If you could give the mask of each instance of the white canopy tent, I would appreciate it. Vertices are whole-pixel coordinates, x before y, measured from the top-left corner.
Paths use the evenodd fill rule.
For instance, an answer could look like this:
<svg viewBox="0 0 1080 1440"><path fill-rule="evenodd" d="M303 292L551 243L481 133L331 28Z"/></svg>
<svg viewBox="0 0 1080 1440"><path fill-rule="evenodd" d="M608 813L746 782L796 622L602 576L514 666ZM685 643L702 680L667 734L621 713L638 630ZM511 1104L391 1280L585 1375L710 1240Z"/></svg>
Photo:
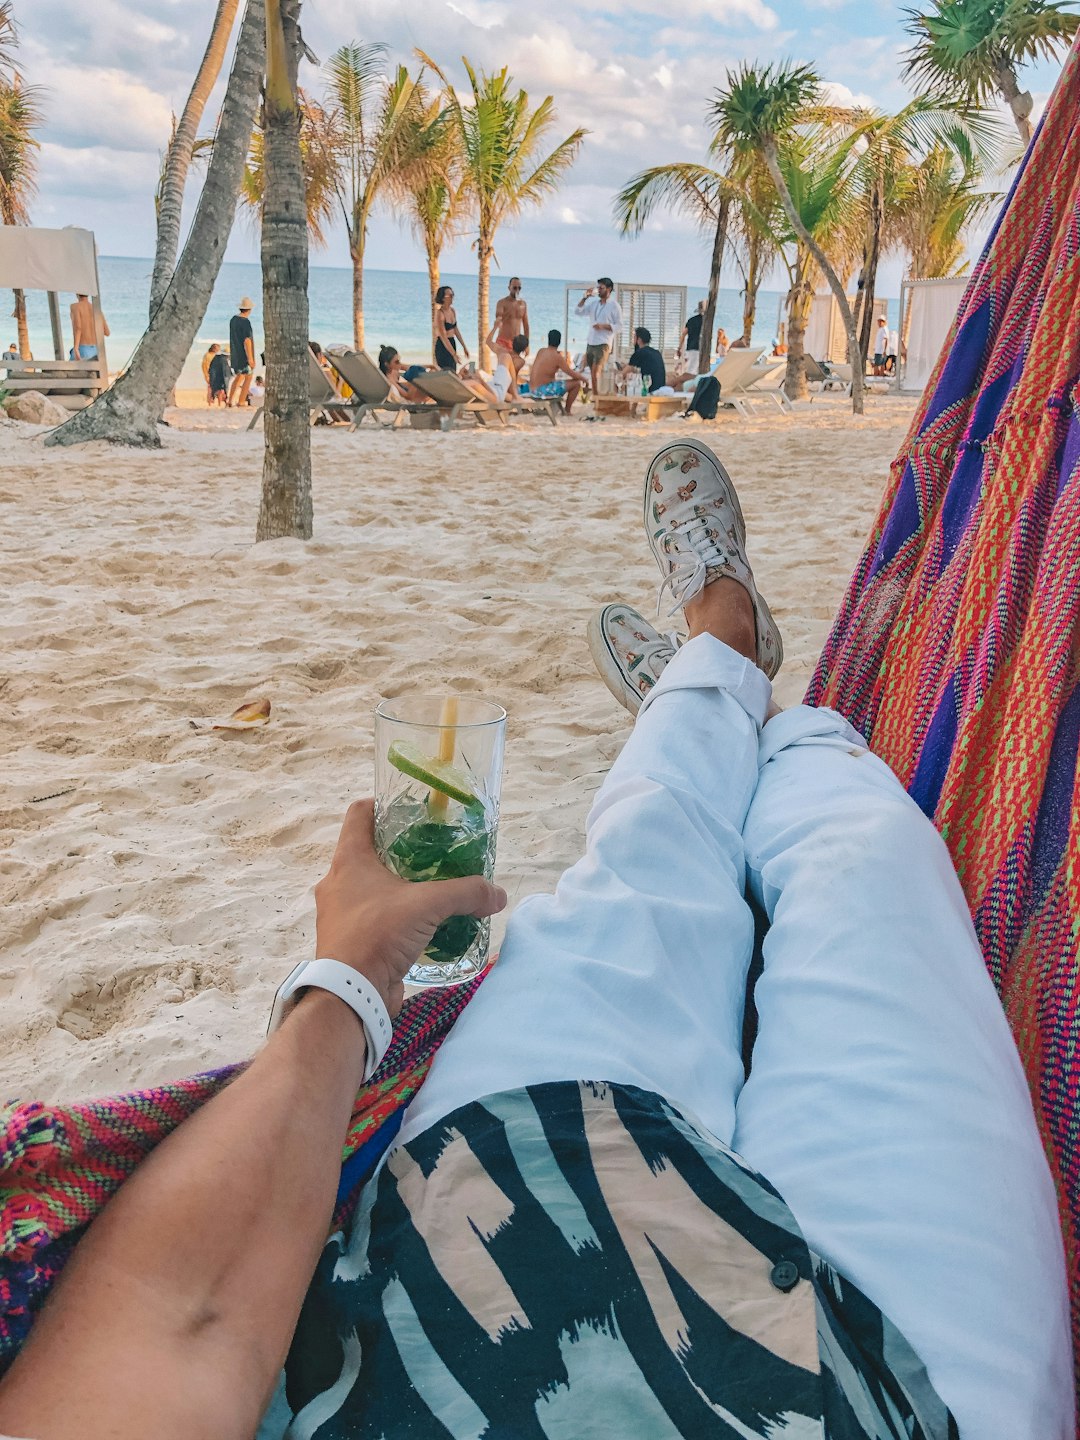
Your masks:
<svg viewBox="0 0 1080 1440"><path fill-rule="evenodd" d="M4 361L8 373L7 390L40 390L72 408L80 406L107 386L108 374L96 247L93 232L75 227L59 229L0 225L0 288L45 291L48 295L54 354L53 361ZM59 302L60 292L92 296L98 356L96 360L68 360Z"/></svg>
<svg viewBox="0 0 1080 1440"><path fill-rule="evenodd" d="M847 338L839 303L830 290L813 295L804 339L805 353L821 363L846 364L848 360ZM780 301L778 320L778 335L786 335L786 315L787 307L786 298ZM875 327L878 316L888 316L888 301L883 298L875 298L874 305ZM854 311L855 297L848 296L849 304Z"/></svg>
<svg viewBox="0 0 1080 1440"><path fill-rule="evenodd" d="M919 394L925 388L947 338L968 284L968 277L951 277L939 279L903 281L900 302L901 326L901 343L898 370L898 387L901 392Z"/></svg>

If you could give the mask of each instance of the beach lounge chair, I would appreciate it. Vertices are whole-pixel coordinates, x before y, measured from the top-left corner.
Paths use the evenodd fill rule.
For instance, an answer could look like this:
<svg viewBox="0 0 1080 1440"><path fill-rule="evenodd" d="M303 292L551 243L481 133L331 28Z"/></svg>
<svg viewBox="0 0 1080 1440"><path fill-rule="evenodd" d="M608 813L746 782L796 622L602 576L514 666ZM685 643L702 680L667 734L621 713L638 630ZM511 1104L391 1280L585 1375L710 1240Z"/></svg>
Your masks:
<svg viewBox="0 0 1080 1440"><path fill-rule="evenodd" d="M783 387L786 370L786 361L763 368L759 368L756 376L752 371L741 392L742 399L749 401L764 398L770 400L784 413L793 414L794 408Z"/></svg>
<svg viewBox="0 0 1080 1440"><path fill-rule="evenodd" d="M424 402L405 402L391 399L389 382L371 358L364 351L341 350L326 352L328 361L336 373L353 392L354 399L348 403L355 416L352 426L353 431L358 428L366 416L371 415L375 424L387 429L399 426L407 415L423 412L432 408ZM380 412L392 416L387 427L379 418Z"/></svg>
<svg viewBox="0 0 1080 1440"><path fill-rule="evenodd" d="M331 410L351 409L351 403L340 396L314 357L309 350L309 394L310 422L313 426L320 415ZM249 431L254 429L263 413L264 404L260 404L247 427Z"/></svg>
<svg viewBox="0 0 1080 1440"><path fill-rule="evenodd" d="M534 415L547 418L553 426L557 426L562 402L558 397L539 397L526 394L506 402L509 412L513 414Z"/></svg>
<svg viewBox="0 0 1080 1440"><path fill-rule="evenodd" d="M750 412L746 399L746 391L760 378L761 372L755 373L755 368L765 351L764 347L744 349L730 349L723 358L710 372L718 381L721 389L719 407L733 410L743 419L749 418Z"/></svg>
<svg viewBox="0 0 1080 1440"><path fill-rule="evenodd" d="M469 415L477 425L492 422L505 425L505 415L511 412L512 407L484 401L477 397L455 373L448 371L429 371L416 376L413 382L422 392L429 395L446 414L446 429L453 429L463 415Z"/></svg>

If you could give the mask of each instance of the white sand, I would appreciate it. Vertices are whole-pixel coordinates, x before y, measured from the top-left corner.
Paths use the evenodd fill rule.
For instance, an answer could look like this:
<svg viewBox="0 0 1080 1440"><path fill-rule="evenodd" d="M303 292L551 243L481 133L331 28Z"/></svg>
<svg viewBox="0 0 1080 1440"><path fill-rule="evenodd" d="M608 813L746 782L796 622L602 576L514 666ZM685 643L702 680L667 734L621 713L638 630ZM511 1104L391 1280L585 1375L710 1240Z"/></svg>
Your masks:
<svg viewBox="0 0 1080 1440"><path fill-rule="evenodd" d="M326 867L345 805L372 788L371 708L412 688L477 692L503 702L510 714L498 872L512 899L549 888L580 849L587 806L631 723L595 675L584 638L590 612L618 596L653 614L656 574L641 534L641 477L654 448L685 425L519 423L513 434L314 431L316 540L253 545L263 438L241 432L234 414L181 411L158 454L96 446L47 451L33 427L0 423L0 532L6 593L1 625L0 744L5 752L0 857L0 1097L71 1098L156 1082L247 1055L260 1041L275 985L314 942L312 885ZM876 397L860 423L840 400L819 400L793 420L778 415L694 430L719 449L741 485L758 579L783 629L788 658L776 690L782 704L800 699L912 412L909 403ZM240 735L197 734L189 720L223 715L253 695L272 700L269 726Z"/></svg>

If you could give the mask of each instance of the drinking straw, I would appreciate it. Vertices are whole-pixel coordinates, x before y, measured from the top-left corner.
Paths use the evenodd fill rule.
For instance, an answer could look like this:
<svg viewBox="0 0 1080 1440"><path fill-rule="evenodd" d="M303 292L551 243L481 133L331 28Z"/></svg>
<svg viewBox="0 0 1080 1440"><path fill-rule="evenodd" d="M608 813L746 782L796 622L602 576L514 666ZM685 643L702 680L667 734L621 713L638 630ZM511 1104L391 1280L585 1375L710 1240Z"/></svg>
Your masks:
<svg viewBox="0 0 1080 1440"><path fill-rule="evenodd" d="M450 696L443 700L440 717L439 761L446 764L452 763L455 754L459 704L458 697ZM444 793L433 789L430 793L429 802L430 811L434 814L445 814L448 807L450 797Z"/></svg>

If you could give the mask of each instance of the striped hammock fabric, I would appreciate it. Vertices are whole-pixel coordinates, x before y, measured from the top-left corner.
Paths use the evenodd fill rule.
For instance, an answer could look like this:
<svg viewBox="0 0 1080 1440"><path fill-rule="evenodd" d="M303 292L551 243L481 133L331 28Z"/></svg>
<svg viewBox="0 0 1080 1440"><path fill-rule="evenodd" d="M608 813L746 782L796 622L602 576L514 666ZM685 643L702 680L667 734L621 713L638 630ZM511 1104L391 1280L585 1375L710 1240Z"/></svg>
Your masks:
<svg viewBox="0 0 1080 1440"><path fill-rule="evenodd" d="M145 1156L183 1120L223 1088L244 1066L234 1065L150 1090L61 1108L30 1102L0 1108L0 1375L10 1365L55 1279L87 1225ZM335 1228L346 1221L359 1192L399 1128L404 1108L423 1082L432 1058L454 1022L485 976L486 970L465 985L426 990L406 1003L395 1023L393 1040L377 1072L358 1094L343 1149L343 1163L334 1218Z"/></svg>
<svg viewBox="0 0 1080 1440"><path fill-rule="evenodd" d="M988 964L1017 1038L1057 1183L1071 1280L1075 1342L1080 1339L1080 909L1080 683L1080 413L1080 50L1074 47L1006 206L969 283L952 332L891 475L880 512L808 692L808 703L834 706L862 731L944 835L959 872Z"/></svg>

